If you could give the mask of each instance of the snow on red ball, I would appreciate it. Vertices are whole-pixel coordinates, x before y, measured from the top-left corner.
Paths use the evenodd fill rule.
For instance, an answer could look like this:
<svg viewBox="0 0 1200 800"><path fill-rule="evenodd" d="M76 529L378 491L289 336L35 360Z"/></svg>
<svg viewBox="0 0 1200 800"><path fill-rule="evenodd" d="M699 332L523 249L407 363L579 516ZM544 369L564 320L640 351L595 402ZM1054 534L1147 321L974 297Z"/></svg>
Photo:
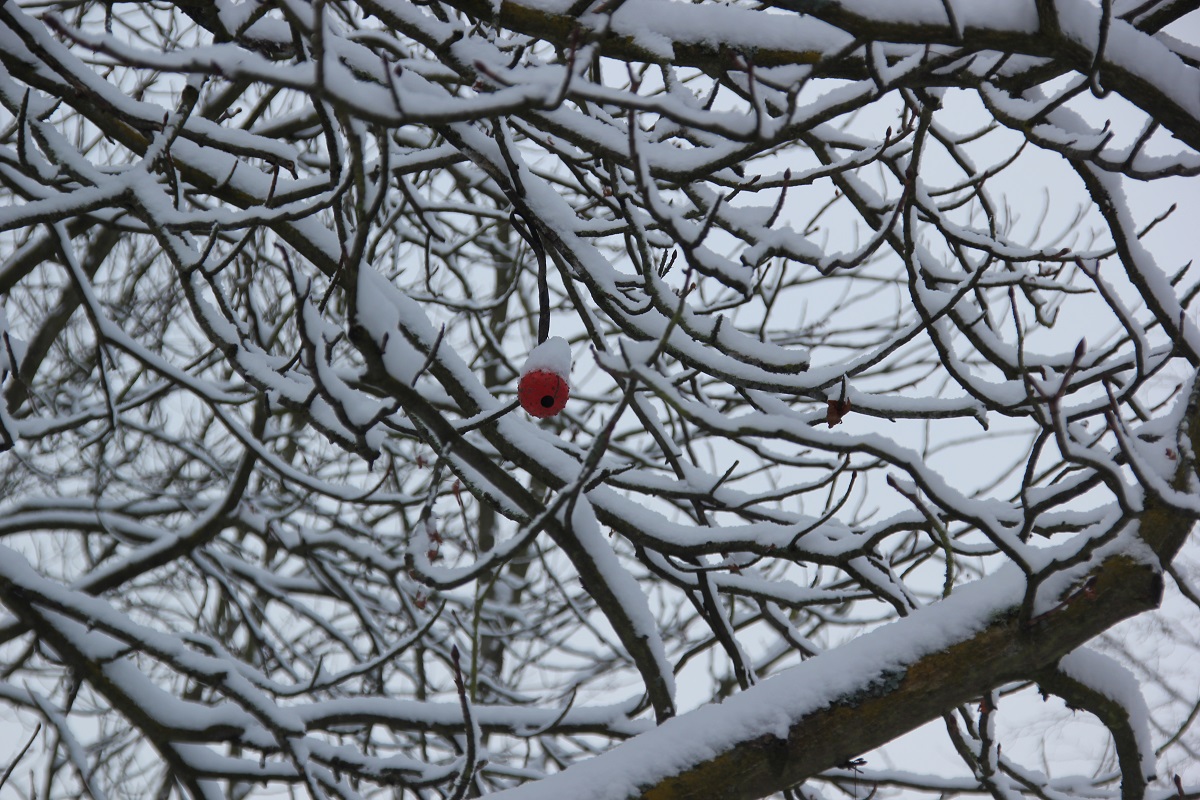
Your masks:
<svg viewBox="0 0 1200 800"><path fill-rule="evenodd" d="M565 407L569 394L569 387L565 380L556 373L544 370L532 370L522 376L518 385L518 398L523 408L532 416L542 418L555 416Z"/></svg>

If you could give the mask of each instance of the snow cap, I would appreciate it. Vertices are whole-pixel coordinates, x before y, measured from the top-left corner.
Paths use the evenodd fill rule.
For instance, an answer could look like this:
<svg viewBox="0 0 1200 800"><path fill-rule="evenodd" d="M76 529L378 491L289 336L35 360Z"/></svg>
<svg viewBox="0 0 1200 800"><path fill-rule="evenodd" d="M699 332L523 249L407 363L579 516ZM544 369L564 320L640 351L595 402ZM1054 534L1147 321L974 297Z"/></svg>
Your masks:
<svg viewBox="0 0 1200 800"><path fill-rule="evenodd" d="M534 348L529 354L520 372L523 376L536 371L550 372L556 375L569 385L569 375L571 367L571 349L567 341L563 337L553 336Z"/></svg>

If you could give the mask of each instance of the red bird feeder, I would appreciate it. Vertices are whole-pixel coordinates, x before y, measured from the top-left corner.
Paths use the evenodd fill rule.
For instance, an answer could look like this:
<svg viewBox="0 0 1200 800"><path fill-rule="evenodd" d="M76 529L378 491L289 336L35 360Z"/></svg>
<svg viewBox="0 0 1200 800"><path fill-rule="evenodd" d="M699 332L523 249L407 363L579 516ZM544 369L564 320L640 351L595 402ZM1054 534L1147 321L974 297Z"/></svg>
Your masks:
<svg viewBox="0 0 1200 800"><path fill-rule="evenodd" d="M518 398L523 408L533 417L544 418L556 415L564 408L569 396L569 386L558 374L543 370L535 370L526 373L521 377L518 387Z"/></svg>
<svg viewBox="0 0 1200 800"><path fill-rule="evenodd" d="M560 337L552 337L532 350L522 370L522 374L518 384L518 398L521 405L530 415L539 418L553 417L563 410L569 397L568 377L571 361L570 348L566 340Z"/></svg>

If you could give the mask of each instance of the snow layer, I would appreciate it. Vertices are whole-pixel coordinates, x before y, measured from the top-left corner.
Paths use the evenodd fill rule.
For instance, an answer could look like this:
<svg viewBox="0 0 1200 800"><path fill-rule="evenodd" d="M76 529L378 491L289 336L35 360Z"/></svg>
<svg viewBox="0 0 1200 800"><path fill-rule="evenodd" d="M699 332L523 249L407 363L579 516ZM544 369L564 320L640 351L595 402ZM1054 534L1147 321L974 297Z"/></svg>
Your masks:
<svg viewBox="0 0 1200 800"><path fill-rule="evenodd" d="M548 371L557 375L570 385L569 376L572 361L570 345L563 337L553 336L534 348L529 354L521 370L522 375L535 371Z"/></svg>
<svg viewBox="0 0 1200 800"><path fill-rule="evenodd" d="M654 668L672 699L676 694L673 669L647 597L636 580L620 563L612 548L605 539L591 504L586 496L580 496L571 510L570 526L574 535L621 606L635 636L645 641L654 661Z"/></svg>
<svg viewBox="0 0 1200 800"><path fill-rule="evenodd" d="M1150 713L1135 676L1131 671L1111 657L1086 648L1079 648L1061 659L1058 667L1066 674L1121 706L1127 714L1137 745L1143 777L1149 781L1155 778L1155 750L1150 730Z"/></svg>

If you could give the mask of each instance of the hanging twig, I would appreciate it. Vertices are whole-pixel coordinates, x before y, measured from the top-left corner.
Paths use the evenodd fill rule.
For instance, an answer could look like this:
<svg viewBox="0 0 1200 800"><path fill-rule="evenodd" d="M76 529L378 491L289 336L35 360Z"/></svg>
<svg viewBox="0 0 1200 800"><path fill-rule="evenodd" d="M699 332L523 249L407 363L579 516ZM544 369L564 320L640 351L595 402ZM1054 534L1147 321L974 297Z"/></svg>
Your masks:
<svg viewBox="0 0 1200 800"><path fill-rule="evenodd" d="M537 343L540 344L546 341L549 335L550 319L550 308L546 256L546 252L540 236L532 226L526 226L515 211L510 217L513 227L530 245L534 252L538 266L537 278L539 309L539 322Z"/></svg>
<svg viewBox="0 0 1200 800"><path fill-rule="evenodd" d="M1108 90L1104 89L1100 82L1100 70L1103 62L1112 20L1112 0L1101 0L1101 15L1097 45L1089 73L1089 84L1093 95L1099 98L1103 98L1110 94Z"/></svg>

